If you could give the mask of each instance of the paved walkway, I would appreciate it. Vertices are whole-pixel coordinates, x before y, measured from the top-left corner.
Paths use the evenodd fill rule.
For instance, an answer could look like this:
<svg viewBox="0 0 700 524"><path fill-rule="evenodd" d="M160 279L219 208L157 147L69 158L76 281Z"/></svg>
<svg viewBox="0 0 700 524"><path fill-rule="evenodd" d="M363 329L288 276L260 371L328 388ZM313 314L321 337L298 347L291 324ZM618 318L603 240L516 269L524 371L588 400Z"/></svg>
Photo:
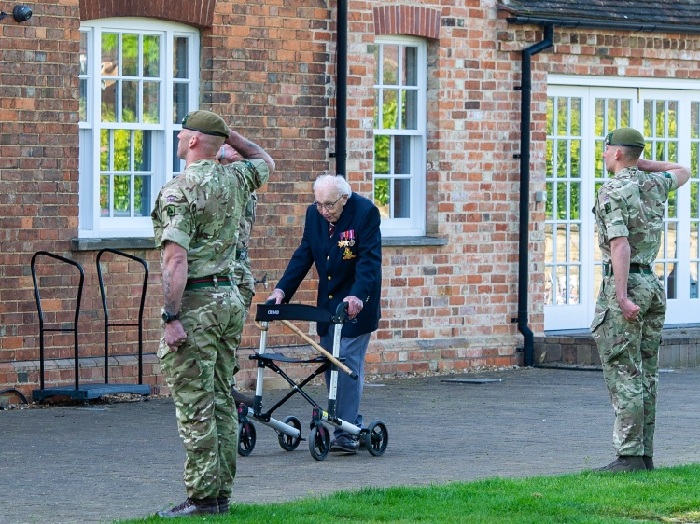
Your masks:
<svg viewBox="0 0 700 524"><path fill-rule="evenodd" d="M611 448L612 414L601 372L534 368L457 376L396 380L366 386L363 407L366 423L379 417L388 425L389 445L383 457L372 457L365 450L351 457L331 453L323 463L312 459L305 441L292 453L280 449L274 430L257 423L257 446L249 457L239 458L234 502L281 501L364 486L419 485L497 476L551 475L574 472L607 464L614 456ZM0 411L0 524L50 523L57 524L110 522L117 519L143 517L185 499L182 481L183 449L176 431L171 399L154 399L142 402ZM658 466L700 462L700 368L661 373L656 460ZM298 395L279 410L277 419L295 414L302 422L303 436L307 436L311 409ZM500 379L483 383L445 381L478 378ZM323 391L311 388L312 396L325 406Z"/></svg>

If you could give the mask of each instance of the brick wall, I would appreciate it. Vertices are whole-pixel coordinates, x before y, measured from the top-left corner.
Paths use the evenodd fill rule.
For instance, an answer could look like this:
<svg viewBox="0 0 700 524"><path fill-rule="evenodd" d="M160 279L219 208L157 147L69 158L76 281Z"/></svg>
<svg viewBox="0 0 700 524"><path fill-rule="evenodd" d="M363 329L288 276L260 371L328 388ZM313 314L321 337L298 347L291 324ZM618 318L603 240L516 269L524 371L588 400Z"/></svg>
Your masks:
<svg viewBox="0 0 700 524"><path fill-rule="evenodd" d="M415 15L420 7L432 16L439 12L439 39L434 23L397 25L428 37L428 153L427 200L428 234L447 240L444 246L384 246L384 317L369 349L367 373L376 374L461 371L470 368L521 363L516 349L522 340L512 320L517 314L519 161L512 157L519 152L520 96L520 50L542 39L540 28L508 25L497 13L494 1L446 5L426 0L388 11L385 3L358 0L348 3L348 179L359 194L372 195L372 132L361 124L373 116L374 32L386 34L391 26L374 17ZM20 386L27 393L37 386L38 328L29 263L38 249L58 253L82 263L86 274L80 321L80 341L86 379L99 379L104 322L95 266L95 251L71 251L71 239L77 236L78 196L78 29L81 18L123 15L126 2L51 0L35 5L34 16L28 23L0 21L0 221L0 388ZM305 209L312 197L311 182L321 172L333 171L335 47L335 8L321 1L220 2L187 2L187 10L177 10L180 20L202 28L202 107L222 113L236 127L270 151L279 169L260 195L259 218L253 233L251 255L257 278L265 274L272 285L278 280L299 239ZM538 54L533 61L531 192L544 189L546 74L657 76L699 78L700 41L698 37L556 29L554 49ZM154 353L159 336L160 281L157 251L133 248L129 252L149 261L150 272L145 314L146 382L159 387L163 382ZM539 334L543 326L544 204L530 204L530 326ZM121 316L133 318L133 299L140 277L132 263L109 261L110 293ZM53 334L50 341L52 366L49 381L72 381L71 336ZM63 323L70 317L70 279L48 267L45 281L59 283L56 314ZM255 369L245 357L257 346L258 332L250 320L244 332L241 383L249 386ZM134 334L127 329L116 329L111 351L117 355L135 352ZM270 345L298 343L290 333L273 326ZM119 376L134 377L133 360L114 356ZM314 284L311 277L294 299L313 304ZM162 18L172 15L148 11L149 2L141 2L142 14ZM260 287L258 300L269 292Z"/></svg>

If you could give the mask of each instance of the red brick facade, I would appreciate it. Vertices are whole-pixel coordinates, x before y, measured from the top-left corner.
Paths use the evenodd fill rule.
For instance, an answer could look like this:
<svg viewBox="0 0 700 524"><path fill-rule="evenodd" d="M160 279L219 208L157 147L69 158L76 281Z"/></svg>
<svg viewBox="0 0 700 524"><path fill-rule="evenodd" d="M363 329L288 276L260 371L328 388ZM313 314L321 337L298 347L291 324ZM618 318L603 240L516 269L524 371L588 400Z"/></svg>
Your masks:
<svg viewBox="0 0 700 524"><path fill-rule="evenodd" d="M78 261L86 270L79 326L81 380L100 381L104 322L95 267L95 251L73 251L78 229L78 32L81 20L113 16L147 16L187 23L202 29L201 107L218 112L271 152L279 169L261 195L251 254L256 274L276 283L299 239L305 209L311 198L311 182L321 172L332 171L336 12L324 2L141 1L48 0L34 6L34 18L20 25L9 17L0 23L0 256L0 388L16 387L27 393L38 386L38 322L30 266L32 254L43 249ZM374 36L396 33L425 36L428 43L428 112L427 235L446 240L446 245L393 245L384 247L384 317L367 356L368 374L459 371L480 366L521 364L521 338L512 319L517 316L519 171L520 75L520 50L542 39L541 27L509 25L492 2L443 3L424 1L412 7L357 0L348 4L348 179L357 193L371 195L373 135L361 122L373 118ZM699 78L700 37L555 28L554 48L533 58L531 191L544 189L546 74ZM146 356L144 372L148 384L163 385L154 353L159 337L160 285L158 251L143 248L123 250L148 260L150 272L144 336ZM542 332L544 207L533 201L530 207L530 325L534 332ZM110 295L119 314L131 319L140 276L133 263L109 262ZM48 383L72 382L72 337L64 333L47 336ZM52 281L59 288L47 321L69 322L75 307L73 279L59 276ZM242 342L243 382L248 384L254 373L247 356L257 343L257 330L250 319ZM111 336L110 355L133 354L135 336L129 329L117 330ZM133 380L135 364L133 357L112 357L111 377ZM309 280L294 299L312 304L315 286ZM269 343L279 345L295 342L291 335L276 328ZM268 291L259 288L258 298L265 298Z"/></svg>

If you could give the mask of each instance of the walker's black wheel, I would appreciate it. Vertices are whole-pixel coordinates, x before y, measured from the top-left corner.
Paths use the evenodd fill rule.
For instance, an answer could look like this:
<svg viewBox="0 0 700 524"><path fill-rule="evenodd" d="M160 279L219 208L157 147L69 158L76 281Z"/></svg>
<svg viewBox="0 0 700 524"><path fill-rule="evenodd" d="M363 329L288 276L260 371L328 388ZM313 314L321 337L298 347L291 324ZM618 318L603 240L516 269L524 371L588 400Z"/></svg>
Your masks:
<svg viewBox="0 0 700 524"><path fill-rule="evenodd" d="M324 460L328 454L330 449L330 434L328 430L324 425L319 423L312 428L309 437L309 449L312 456L315 460L320 461Z"/></svg>
<svg viewBox="0 0 700 524"><path fill-rule="evenodd" d="M388 444L388 432L385 424L381 421L375 421L370 424L367 429L367 433L365 433L365 446L371 455L375 456L379 456L383 454Z"/></svg>
<svg viewBox="0 0 700 524"><path fill-rule="evenodd" d="M239 434L237 451L240 456L249 456L252 452L256 443L256 432L254 424L251 421L247 420L246 421L239 423Z"/></svg>
<svg viewBox="0 0 700 524"><path fill-rule="evenodd" d="M284 450L291 451L297 448L302 440L301 433L296 437L282 433L278 433L278 440L280 445ZM290 416L285 419L285 423L297 430L301 431L301 422L296 417Z"/></svg>

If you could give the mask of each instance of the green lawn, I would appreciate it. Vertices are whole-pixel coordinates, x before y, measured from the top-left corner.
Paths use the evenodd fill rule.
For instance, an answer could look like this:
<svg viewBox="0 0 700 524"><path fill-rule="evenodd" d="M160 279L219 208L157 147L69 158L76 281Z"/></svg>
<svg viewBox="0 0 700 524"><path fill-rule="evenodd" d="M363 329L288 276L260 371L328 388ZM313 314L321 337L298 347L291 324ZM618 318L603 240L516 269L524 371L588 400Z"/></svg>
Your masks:
<svg viewBox="0 0 700 524"><path fill-rule="evenodd" d="M654 471L616 475L590 472L554 477L506 478L492 478L479 481L415 488L402 487L383 489L367 488L349 492L339 492L329 496L302 499L295 502L274 504L233 504L230 515L171 519L183 524L207 522L220 523L272 524L319 523L324 521L338 523L503 523L534 524L593 523L600 524L652 522L675 523L700 523L700 464L658 469ZM119 521L125 523L164 522L164 520L152 517L138 520Z"/></svg>

